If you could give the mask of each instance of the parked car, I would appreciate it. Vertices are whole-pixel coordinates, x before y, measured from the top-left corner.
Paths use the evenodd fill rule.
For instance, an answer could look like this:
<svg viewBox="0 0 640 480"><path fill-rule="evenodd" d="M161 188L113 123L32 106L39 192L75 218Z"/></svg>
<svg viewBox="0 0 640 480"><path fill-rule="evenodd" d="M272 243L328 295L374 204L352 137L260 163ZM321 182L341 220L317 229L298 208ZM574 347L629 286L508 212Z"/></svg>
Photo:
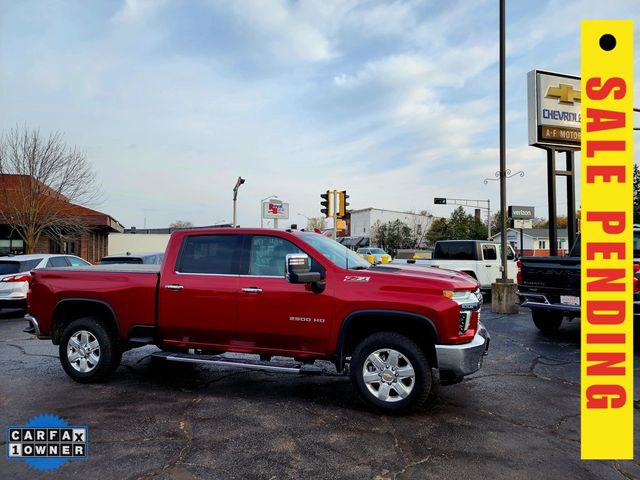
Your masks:
<svg viewBox="0 0 640 480"><path fill-rule="evenodd" d="M480 240L444 240L436 242L432 259L395 259L392 264L412 264L416 265L443 268L463 272L477 280L482 291L491 291L491 285L502 276L501 255L501 244L493 242ZM515 281L517 271L516 256L511 246L507 244L507 277Z"/></svg>
<svg viewBox="0 0 640 480"><path fill-rule="evenodd" d="M519 271L517 276L518 294L522 306L531 309L532 318L535 326L541 331L547 333L552 333L558 330L562 324L564 319L571 320L581 317L581 239L579 235L567 256L529 257L521 257L518 263ZM640 293L638 289L640 282L640 226L635 225L634 230L634 273L637 279L634 284L634 322L640 315Z"/></svg>
<svg viewBox="0 0 640 480"><path fill-rule="evenodd" d="M90 263L76 256L56 254L32 254L26 255L4 256L0 257L0 309L5 308L26 308L26 300L31 271L39 268L70 267L90 266Z"/></svg>
<svg viewBox="0 0 640 480"><path fill-rule="evenodd" d="M100 261L99 264L103 265L108 264L161 264L164 256L164 252L135 253L127 252L120 254L116 254L103 257Z"/></svg>
<svg viewBox="0 0 640 480"><path fill-rule="evenodd" d="M380 248L365 247L367 248L359 248L356 253L372 264L386 264L392 262L392 257L382 249Z"/></svg>
<svg viewBox="0 0 640 480"><path fill-rule="evenodd" d="M197 363L316 375L324 370L313 363L317 359L333 361L338 372L348 373L357 392L367 405L386 411L401 411L425 402L434 382L433 367L442 383L454 383L479 369L489 346L489 335L478 319L482 298L475 281L460 273L434 269L427 272L388 266L372 266L352 251L329 238L310 232L239 228L215 228L172 232L162 266L106 265L72 271L36 270L30 289L28 331L59 346L60 361L67 374L78 383L102 381L117 368L124 350L153 343L161 349L152 356L163 361ZM259 354L260 359L242 359L223 356L224 352ZM295 362L272 361L272 356L294 357Z"/></svg>

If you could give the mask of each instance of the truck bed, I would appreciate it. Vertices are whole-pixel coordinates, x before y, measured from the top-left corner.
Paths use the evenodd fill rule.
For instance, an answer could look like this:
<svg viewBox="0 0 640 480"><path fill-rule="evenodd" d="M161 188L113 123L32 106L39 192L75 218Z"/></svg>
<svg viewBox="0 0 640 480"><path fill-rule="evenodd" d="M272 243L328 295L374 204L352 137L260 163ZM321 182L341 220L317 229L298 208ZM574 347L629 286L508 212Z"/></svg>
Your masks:
<svg viewBox="0 0 640 480"><path fill-rule="evenodd" d="M118 323L121 336L126 339L133 326L156 326L156 300L160 274L160 265L102 265L83 267L70 267L50 269L41 269L33 271L34 281L31 287L31 294L39 300L30 304L28 309L40 320L43 336L51 336L51 328L57 309L62 307L69 308L75 303L88 301L103 305L111 310Z"/></svg>

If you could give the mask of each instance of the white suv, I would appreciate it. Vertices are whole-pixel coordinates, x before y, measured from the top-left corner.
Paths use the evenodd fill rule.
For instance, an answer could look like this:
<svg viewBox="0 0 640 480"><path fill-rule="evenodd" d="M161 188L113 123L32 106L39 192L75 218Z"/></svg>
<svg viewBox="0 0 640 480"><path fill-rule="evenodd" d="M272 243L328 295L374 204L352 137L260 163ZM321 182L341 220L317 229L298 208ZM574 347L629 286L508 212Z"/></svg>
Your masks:
<svg viewBox="0 0 640 480"><path fill-rule="evenodd" d="M0 257L0 308L26 308L26 299L30 277L30 271L41 268L70 267L82 267L91 265L90 263L76 256L59 254L31 254L28 255L4 256Z"/></svg>

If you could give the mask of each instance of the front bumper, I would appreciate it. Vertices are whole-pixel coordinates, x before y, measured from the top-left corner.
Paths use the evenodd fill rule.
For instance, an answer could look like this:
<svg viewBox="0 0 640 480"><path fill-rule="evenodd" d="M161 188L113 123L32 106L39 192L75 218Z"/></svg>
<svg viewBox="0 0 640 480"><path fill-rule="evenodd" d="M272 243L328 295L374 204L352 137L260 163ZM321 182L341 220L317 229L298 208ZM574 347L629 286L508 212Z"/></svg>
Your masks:
<svg viewBox="0 0 640 480"><path fill-rule="evenodd" d="M490 338L489 333L483 325L479 322L478 331L472 341L466 344L454 345L435 345L438 365L441 375L445 373L450 376L457 377L462 377L475 372L480 369L483 359L488 353Z"/></svg>

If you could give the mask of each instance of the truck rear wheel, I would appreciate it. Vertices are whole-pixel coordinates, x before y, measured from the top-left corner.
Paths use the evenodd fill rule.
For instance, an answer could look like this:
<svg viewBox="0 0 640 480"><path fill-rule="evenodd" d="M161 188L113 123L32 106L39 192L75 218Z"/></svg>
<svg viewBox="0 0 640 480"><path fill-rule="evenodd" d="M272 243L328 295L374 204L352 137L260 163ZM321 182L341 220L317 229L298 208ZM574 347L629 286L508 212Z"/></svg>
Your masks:
<svg viewBox="0 0 640 480"><path fill-rule="evenodd" d="M533 321L536 327L543 333L553 333L557 332L561 325L563 320L563 315L559 312L547 311L538 309L534 309L532 312Z"/></svg>
<svg viewBox="0 0 640 480"><path fill-rule="evenodd" d="M422 350L412 341L406 337L394 332L380 332L371 335L362 340L353 352L350 367L351 380L361 400L368 405L389 413L402 412L423 404L427 399L431 390L433 381L430 365Z"/></svg>
<svg viewBox="0 0 640 480"><path fill-rule="evenodd" d="M80 383L92 383L101 381L110 375L118 366L121 360L122 353L114 337L97 318L85 317L73 321L65 328L60 340L59 355L61 363L66 373L74 380Z"/></svg>

